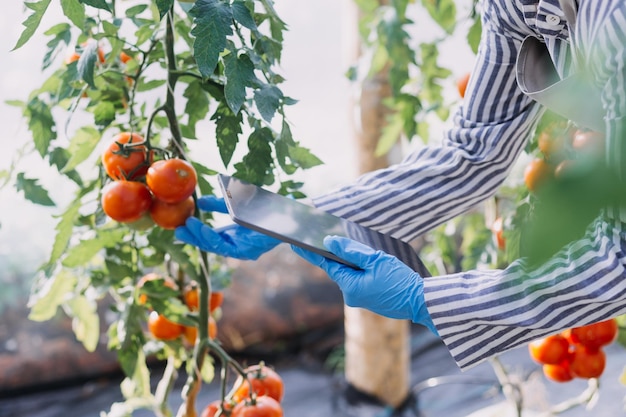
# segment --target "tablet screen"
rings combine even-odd
[[[230,217],[238,224],[274,237],[285,242],[299,246],[350,266],[355,267],[326,250],[323,244],[324,237],[328,235],[344,236],[395,256],[422,276],[431,276],[412,247],[405,242],[333,215],[324,211],[227,175],[220,174],[218,178]]]

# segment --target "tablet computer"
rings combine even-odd
[[[228,212],[232,220],[237,224],[276,238],[284,242],[298,246],[352,267],[357,267],[329,252],[323,245],[323,238],[328,235],[344,236],[397,257],[403,262],[423,277],[431,275],[413,248],[408,243],[331,214],[324,211],[241,180],[224,174],[219,174],[218,179]]]

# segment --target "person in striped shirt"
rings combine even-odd
[[[622,180],[625,173],[623,141],[626,110],[626,2],[617,0],[482,0],[481,7],[483,28],[482,39],[464,101],[454,116],[453,126],[446,131],[441,145],[420,148],[395,165],[363,175],[354,182],[313,200],[315,207],[409,242],[444,222],[467,211],[494,194],[506,178],[549,103],[571,104],[536,86],[537,70],[545,68],[534,61],[543,47],[559,78],[565,81],[582,73],[597,101],[586,95],[580,105],[564,108],[562,113],[578,123],[605,132],[608,167]],[[365,308],[381,315],[420,323],[440,336],[461,369],[472,367],[490,357],[552,333],[626,313],[626,210],[610,207],[601,211],[587,228],[583,237],[568,243],[544,263],[530,266],[523,257],[501,270],[475,270],[424,279],[397,259],[345,238],[328,236],[324,242],[332,253],[362,267],[359,271],[299,248],[293,248],[300,256],[325,270],[340,287],[347,305]],[[278,244],[277,240],[234,225],[222,230],[214,230],[193,218],[175,232],[178,238],[206,250],[243,259],[255,259]],[[200,201],[201,209],[224,211],[223,202],[209,197]]]

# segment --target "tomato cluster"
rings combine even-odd
[[[101,202],[104,213],[114,220],[132,225],[149,216],[153,223],[165,229],[172,230],[181,225],[192,215],[195,209],[195,202],[193,196],[197,183],[197,173],[190,163],[182,159],[177,158],[154,160],[154,152],[147,146],[143,137],[137,133],[120,132],[103,152],[101,159],[105,171],[112,181],[103,188]]]
[[[198,331],[197,327],[179,324],[170,320],[164,315],[152,310],[148,318],[148,330],[155,339],[166,341],[175,340],[181,338],[189,345],[193,346],[196,342]],[[137,285],[140,291],[138,302],[141,305],[145,305],[149,301],[149,296],[142,291],[147,281],[153,281],[163,288],[169,288],[175,291],[179,291],[178,286],[171,277],[163,276],[152,272],[143,276],[139,281]],[[218,291],[213,291],[210,296],[209,305],[210,313],[208,327],[208,332],[209,338],[214,339],[217,337],[218,328],[216,319],[217,309],[221,307],[224,298],[222,292]],[[199,306],[198,288],[197,283],[192,282],[182,291],[182,298],[190,311],[197,311]]]
[[[618,333],[617,319],[610,319],[601,322],[573,328],[529,343],[528,347],[531,358],[542,365],[544,374],[548,379],[558,382],[566,382],[578,378],[586,379],[597,378],[601,376],[606,366],[606,355],[603,348],[616,340]]]
[[[260,364],[250,366],[243,370],[248,378],[239,375],[230,392],[223,400],[216,400],[210,403],[203,411],[201,417],[227,416],[232,417],[283,417],[283,412],[281,404],[284,392],[284,382],[278,373],[261,362]]]
[[[541,132],[537,140],[537,144],[542,156],[529,162],[524,171],[524,183],[530,192],[536,192],[547,182],[551,180],[559,180],[574,177],[583,173],[585,165],[601,159],[604,153],[604,133],[582,129],[577,129],[557,123],[553,126]]]

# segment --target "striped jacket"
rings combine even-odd
[[[494,194],[523,150],[544,108],[521,92],[516,80],[515,63],[522,41],[529,35],[544,41],[557,70],[562,77],[571,72],[573,55],[590,72],[594,87],[599,91],[604,109],[609,163],[626,170],[621,160],[625,144],[623,118],[626,114],[626,0],[580,0],[575,28],[570,34],[558,0],[483,0],[481,7],[483,26],[482,39],[463,104],[454,115],[453,126],[446,131],[441,145],[420,148],[396,165],[363,175],[353,183],[313,200],[316,206],[337,215],[408,241],[473,207]],[[503,270],[476,270],[426,279],[424,283],[427,307],[440,336],[461,368],[466,369],[492,356],[551,333],[626,313],[626,224],[626,214],[607,212],[594,221],[583,238],[568,245],[542,266],[531,269],[520,259]]]

